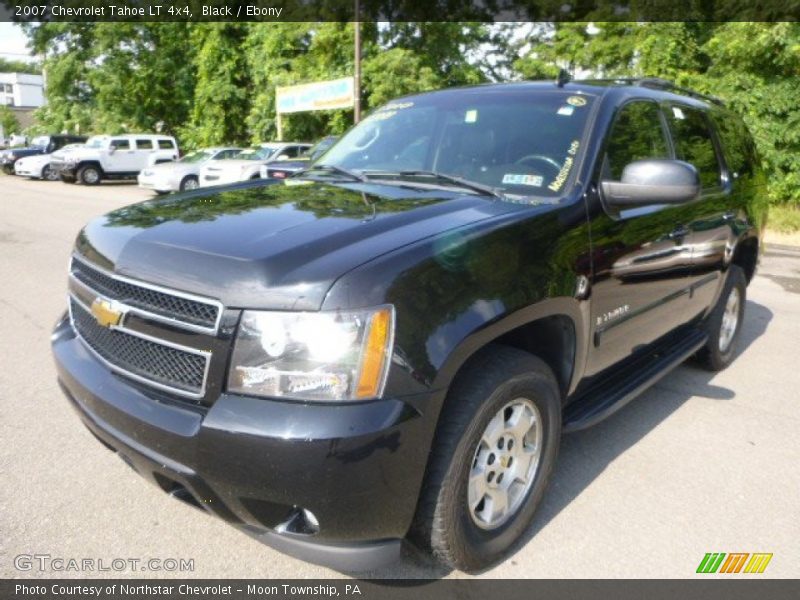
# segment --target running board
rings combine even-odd
[[[571,402],[564,411],[564,433],[572,432],[587,428],[603,420],[613,414],[703,347],[708,339],[707,333],[696,329],[692,329],[687,332],[683,332],[677,342],[673,339],[661,344],[648,353],[638,358],[618,371],[592,385]]]

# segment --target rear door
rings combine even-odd
[[[156,149],[155,141],[151,138],[137,138],[135,141],[136,146],[137,164],[137,170],[141,170],[152,164],[155,157]]]
[[[689,231],[684,243],[691,248],[692,268],[690,275],[691,317],[697,316],[713,302],[720,284],[723,265],[729,261],[734,248],[736,236],[732,228],[737,219],[737,211],[732,199],[732,177],[723,166],[722,154],[718,139],[714,133],[708,113],[698,108],[677,103],[671,103],[665,106],[665,112],[671,133],[676,157],[693,165],[699,172],[702,188],[700,199],[687,207],[687,227]]]
[[[136,151],[134,146],[129,138],[112,138],[109,145],[108,154],[104,168],[105,171],[113,173],[121,173],[136,172],[140,169],[137,168],[138,162]]]
[[[691,248],[686,245],[687,205],[653,205],[624,210],[610,208],[601,199],[589,205],[592,242],[593,280],[590,305],[594,350],[588,354],[587,376],[611,366],[687,321],[689,274],[691,266]],[[606,135],[603,152],[595,176],[594,187],[599,190],[601,180],[619,181],[624,167],[632,161],[650,158],[671,158],[673,153],[664,116],[658,104],[652,100],[638,99],[627,102],[619,109]]]

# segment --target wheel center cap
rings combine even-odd
[[[509,457],[507,456],[502,456],[500,460],[500,462],[503,468],[507,468],[508,466],[509,461]]]

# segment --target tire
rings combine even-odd
[[[93,165],[87,165],[80,168],[77,173],[77,180],[84,185],[96,185],[100,183],[102,179],[101,172],[99,168]]]
[[[179,187],[181,191],[189,191],[197,189],[199,186],[199,181],[197,177],[193,175],[189,175],[184,178],[181,182]]]
[[[15,171],[13,165],[3,165],[2,169],[5,174],[9,175],[13,175]]]
[[[744,316],[747,281],[743,271],[738,265],[731,265],[728,269],[728,274],[721,295],[704,325],[709,337],[707,344],[698,354],[699,363],[705,368],[711,371],[721,371],[731,364],[734,358]]]
[[[45,165],[42,170],[41,179],[45,181],[57,181],[59,178],[58,173],[51,169],[49,165]]]
[[[73,184],[77,182],[76,181],[74,177],[67,176],[63,175],[60,175],[61,182]]]
[[[557,457],[561,432],[561,397],[555,376],[544,362],[531,354],[507,346],[491,345],[471,360],[451,389],[440,419],[410,538],[447,566],[469,572],[481,570],[503,558],[529,527],[545,489]],[[538,412],[538,459],[525,484],[519,482],[510,469],[525,469],[525,460],[512,463],[511,445],[505,440],[505,451],[497,450],[502,442],[488,433],[500,423],[502,432],[517,409],[520,401],[524,410]],[[513,486],[517,493],[513,502],[509,492],[505,517],[492,518],[493,497],[477,490],[495,493],[507,474],[504,486]],[[533,444],[516,443],[516,451],[532,452]],[[481,485],[470,486],[470,475]],[[533,428],[522,439],[529,440]],[[521,439],[514,434],[512,441]]]

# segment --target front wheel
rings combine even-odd
[[[454,383],[441,417],[412,532],[412,539],[429,550],[441,561],[451,567],[467,571],[480,570],[500,560],[528,529],[545,489],[557,457],[561,430],[561,404],[559,388],[554,375],[547,365],[535,356],[513,348],[498,345],[489,347],[470,363],[463,376]]]
[[[52,169],[49,165],[45,165],[42,171],[41,178],[47,181],[58,181],[59,177],[58,173]]]
[[[746,298],[747,281],[743,271],[738,265],[731,265],[728,270],[727,278],[721,294],[717,303],[708,318],[705,327],[709,337],[705,347],[697,354],[702,365],[710,371],[719,371],[725,369],[733,360],[743,321]]]
[[[199,182],[196,176],[191,175],[185,177],[180,184],[180,191],[189,191],[196,190],[199,186]]]
[[[101,179],[101,174],[98,167],[92,165],[88,165],[78,169],[77,178],[79,182],[85,185],[96,185],[100,183]]]

